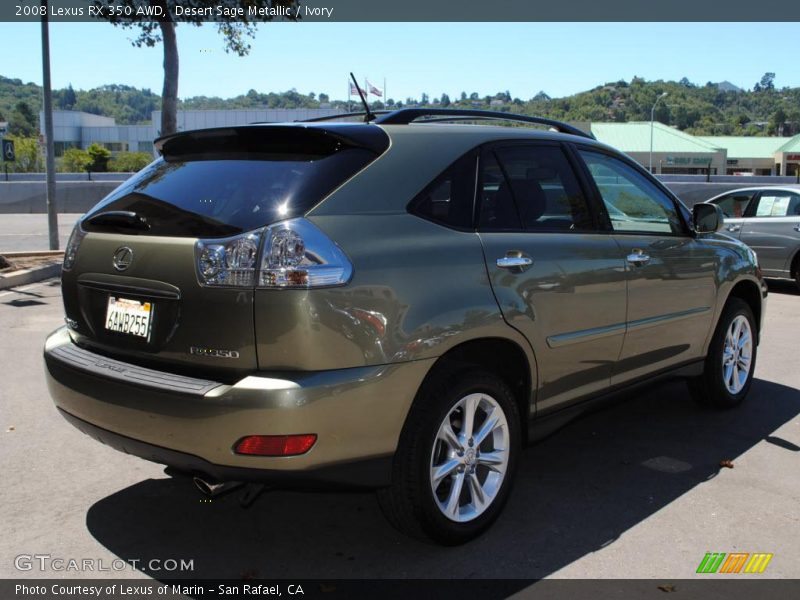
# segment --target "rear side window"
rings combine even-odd
[[[82,225],[85,230],[182,237],[224,237],[255,229],[275,221],[302,215],[318,203],[334,189],[376,158],[377,154],[371,150],[349,146],[330,138],[319,139],[319,133],[300,130],[289,133],[254,128],[244,134],[239,131],[229,135],[180,148],[180,152],[168,152],[109,195],[84,218]],[[123,222],[98,218],[93,224],[92,217],[113,211],[132,212],[146,221],[147,228],[128,229]]]
[[[730,218],[740,218],[744,217],[746,211],[752,199],[753,192],[741,192],[728,195],[714,202],[722,211],[725,217]]]
[[[763,191],[759,198],[753,216],[758,217],[775,217],[800,216],[800,194],[781,191]]]
[[[459,229],[470,229],[472,225],[473,208],[475,189],[477,151],[472,151],[461,157],[440,175],[413,200],[410,206],[410,211],[419,216],[443,225]]]
[[[570,165],[561,147],[552,145],[513,145],[498,148],[486,155],[481,174],[481,195],[480,228],[485,231],[517,230],[538,231],[584,231],[594,229],[593,219],[585,197]]]

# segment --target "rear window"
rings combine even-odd
[[[224,237],[255,229],[272,222],[304,214],[337,187],[377,157],[375,151],[346,145],[342,141],[304,130],[288,134],[254,128],[245,133],[231,129],[224,135],[197,140],[181,140],[181,145],[165,145],[164,158],[158,159],[105,198],[83,219],[84,230],[181,237]],[[144,219],[145,227],[132,227],[123,219],[107,218],[107,213],[135,213],[137,220]]]

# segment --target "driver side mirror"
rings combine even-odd
[[[693,206],[692,213],[693,228],[696,233],[709,233],[718,231],[723,224],[724,216],[720,208],[714,204],[700,203]]]

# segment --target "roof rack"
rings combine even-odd
[[[300,120],[294,122],[318,122],[358,116],[365,116],[367,113],[363,110],[358,112],[354,112],[342,113]],[[376,111],[371,111],[370,114],[377,115],[387,114],[393,112],[388,110],[378,110]]]
[[[547,126],[561,132],[591,139],[595,139],[593,135],[568,124],[548,118],[493,111],[466,109],[407,108],[393,111],[377,118],[373,123],[383,125],[408,124],[423,117],[439,117],[427,120],[437,122],[467,120],[502,120],[529,123]]]

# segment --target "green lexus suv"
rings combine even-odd
[[[62,281],[66,325],[49,336],[44,351],[49,390],[61,415],[78,429],[113,448],[170,466],[169,473],[192,475],[210,493],[240,482],[286,487],[375,487],[385,515],[400,530],[445,544],[459,544],[477,536],[497,518],[509,494],[524,443],[556,428],[594,402],[658,377],[683,376],[697,401],[722,408],[740,404],[751,386],[766,292],[754,251],[718,231],[722,219],[716,206],[701,203],[691,212],[636,162],[569,125],[539,118],[479,111],[403,109],[354,123],[325,121],[241,126],[179,133],[156,141],[161,157],[102,200],[77,223],[65,253]],[[512,127],[484,124],[493,119],[511,121]]]

